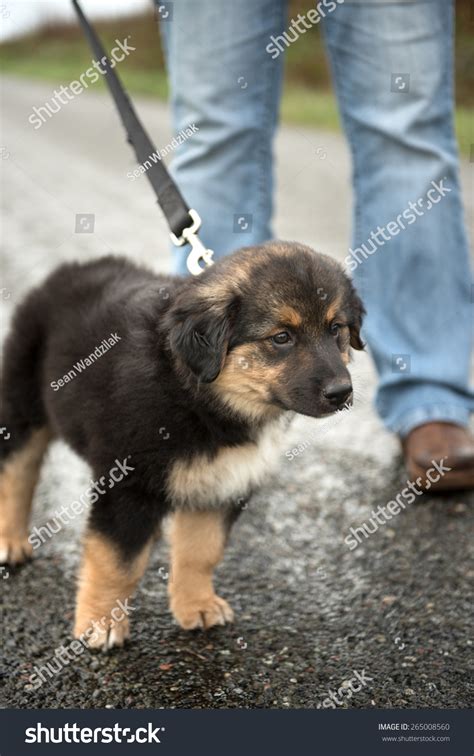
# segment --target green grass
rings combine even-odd
[[[0,45],[0,67],[3,72],[56,84],[66,84],[75,79],[91,65],[91,54],[77,26],[56,26],[43,28],[31,35]],[[286,64],[286,76],[281,111],[283,122],[334,131],[341,130],[335,98],[330,89],[329,75],[319,34],[309,35],[302,39],[302,44],[289,49]],[[168,95],[168,86],[164,70],[159,36],[153,16],[144,15],[110,22],[97,23],[96,27],[107,50],[114,46],[114,39],[122,39],[129,34],[137,50],[116,68],[125,85],[132,95],[150,96],[165,100]],[[474,139],[474,108],[471,97],[464,92],[463,104],[456,107],[456,128],[461,152],[467,156]],[[462,88],[470,77],[458,76],[458,90]],[[472,46],[458,43],[458,49],[467,53],[472,51]],[[105,81],[101,78],[91,88],[105,89]],[[311,50],[305,48],[311,43]]]
[[[68,84],[79,77],[90,64],[90,60],[86,62],[85,67],[77,64],[75,60],[46,60],[40,62],[27,59],[5,61],[0,54],[0,67],[3,73],[16,75],[33,80],[47,81],[53,85]],[[166,75],[163,70],[150,71],[146,70],[141,71],[134,69],[127,70],[117,67],[120,77],[128,91],[133,95],[141,95],[159,98],[161,100],[166,100],[168,95],[168,85]],[[107,88],[102,76],[95,84],[89,84],[88,89],[103,90]]]
[[[460,151],[463,155],[468,156],[470,155],[472,145],[474,144],[474,108],[470,107],[457,107],[455,115],[456,130]]]
[[[41,53],[35,60],[29,56],[20,44],[0,47],[0,66],[3,72],[37,80],[49,81],[53,84],[66,84],[75,79],[90,65],[91,57],[81,40],[73,41],[56,40],[40,47]],[[283,122],[334,130],[339,129],[339,120],[334,96],[329,92],[316,90],[310,86],[288,84],[284,91],[281,110]],[[132,95],[141,95],[160,98],[166,100],[168,93],[166,74],[157,61],[154,68],[134,68],[125,61],[123,65],[119,64],[117,70],[123,82]],[[88,88],[107,89],[102,76],[97,83]]]
[[[81,38],[68,40],[62,39],[51,39],[37,47],[37,55],[34,59],[31,55],[31,46],[27,38],[0,47],[0,68],[2,72],[16,75],[35,80],[49,81],[53,84],[66,84],[78,78],[91,64],[91,54]],[[156,54],[154,68],[131,66],[133,55],[127,60],[117,66],[117,70],[126,87],[133,94],[144,95],[166,99],[168,94],[168,87],[165,73]],[[96,83],[88,85],[90,89],[106,89],[105,81],[101,76]],[[118,34],[109,40],[104,34],[104,41],[109,50],[115,38],[121,36]]]
[[[281,111],[282,120],[286,123],[311,127],[315,127],[331,131],[340,131],[340,123],[336,101],[334,96],[331,92],[317,91],[304,86],[292,86],[285,87],[282,100]]]

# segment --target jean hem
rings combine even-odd
[[[406,412],[398,418],[398,420],[392,423],[388,423],[387,427],[402,438],[416,428],[429,422],[450,422],[467,427],[469,426],[470,412],[468,408],[458,405],[453,405],[436,403],[431,405],[418,406]]]

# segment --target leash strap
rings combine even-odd
[[[189,208],[162,161],[157,159],[146,171],[146,175],[152,186],[169,226],[171,239],[176,246],[181,246],[188,242],[192,248],[187,261],[188,268],[194,276],[202,272],[201,260],[206,265],[212,265],[212,251],[205,248],[197,235],[202,222],[196,210]],[[143,164],[152,154],[156,153],[156,149],[139,119],[125,90],[118,76],[112,67],[98,36],[84,14],[77,0],[72,1],[85,35],[97,61],[101,63],[105,71],[105,79],[116,105],[127,134],[127,140],[132,146],[139,163]]]

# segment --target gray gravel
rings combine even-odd
[[[34,562],[2,573],[5,705],[16,707],[316,707],[358,672],[371,678],[359,693],[344,698],[344,707],[468,707],[470,700],[468,660],[472,655],[468,628],[472,603],[469,588],[474,572],[468,557],[474,495],[420,499],[351,552],[343,542],[348,530],[368,518],[372,509],[390,500],[404,487],[406,479],[396,441],[383,430],[371,407],[375,378],[369,356],[361,355],[354,364],[357,406],[342,419],[317,421],[298,418],[288,435],[278,473],[250,504],[236,526],[216,582],[237,613],[235,625],[207,632],[184,633],[174,625],[166,603],[167,547],[159,543],[134,603],[132,641],[124,650],[95,654],[84,653],[35,691],[28,677],[52,658],[55,648],[69,645],[82,520],[72,522],[38,550]],[[91,258],[118,250],[164,271],[170,268],[166,229],[144,179],[131,183],[124,175],[134,165],[108,98],[86,92],[36,132],[26,121],[32,107],[51,97],[51,87],[10,78],[3,81],[2,94],[6,111],[1,140],[9,155],[2,162],[5,183],[1,307],[3,336],[13,309],[26,290],[62,260]],[[350,205],[347,150],[339,136],[285,127],[279,136],[279,236],[298,239],[342,258],[348,242]],[[59,442],[49,452],[35,500],[34,525],[43,525],[57,508],[76,499],[87,487],[88,468]],[[169,131],[166,108],[148,100],[137,104],[158,146],[168,143]],[[95,213],[95,233],[74,234],[75,213]],[[310,438],[305,452],[290,462],[284,451]],[[323,145],[328,157],[321,161],[312,151]]]

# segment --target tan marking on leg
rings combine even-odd
[[[77,639],[84,634],[84,641],[92,648],[110,648],[115,645],[123,645],[124,640],[129,636],[129,621],[126,615],[117,622],[111,613],[114,608],[119,606],[118,602],[130,599],[147,565],[151,548],[151,540],[131,563],[123,562],[114,544],[105,537],[97,533],[90,532],[86,535],[83,560],[78,579],[79,587],[76,602],[74,634]]]
[[[213,570],[222,559],[226,537],[222,512],[192,512],[178,511],[173,517],[171,525],[170,538],[172,550],[171,559],[171,577],[169,584],[170,607],[174,616],[182,628],[188,630],[200,627],[206,629],[215,625],[222,625],[233,620],[233,612],[228,603],[215,594],[212,581]]]
[[[13,564],[20,563],[30,556],[33,550],[28,540],[28,531],[32,500],[39,473],[42,460],[51,436],[47,427],[33,432],[25,445],[8,459],[0,472],[0,563],[7,562]]]

